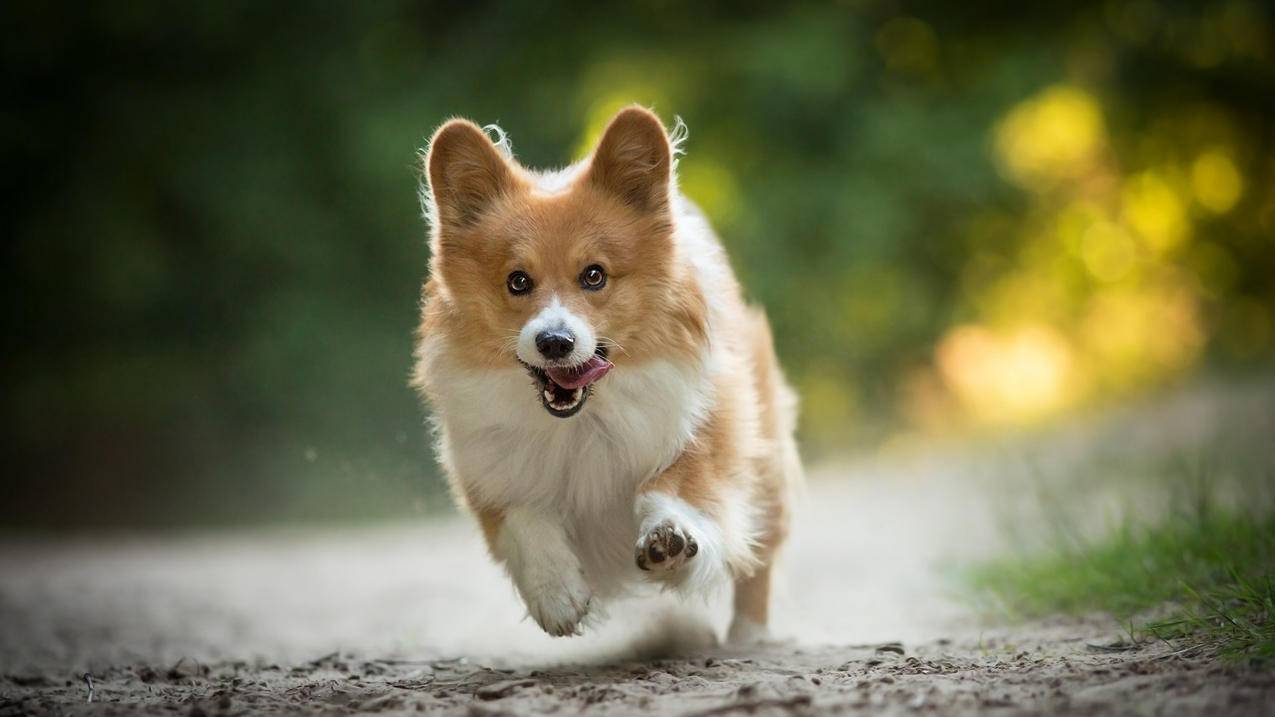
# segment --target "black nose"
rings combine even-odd
[[[549,359],[560,359],[570,354],[574,346],[574,337],[571,332],[562,329],[544,331],[537,335],[535,340],[537,348],[543,356]]]

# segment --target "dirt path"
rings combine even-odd
[[[0,716],[30,712],[136,712],[240,713],[282,709],[364,712],[434,710],[456,714],[573,712],[587,706],[601,714],[796,714],[868,710],[881,713],[1099,713],[1262,714],[1275,702],[1275,676],[1225,666],[1162,643],[1114,652],[1099,648],[1121,641],[1120,628],[1110,619],[1066,620],[991,627],[981,623],[943,578],[945,566],[994,554],[1006,548],[998,513],[1018,495],[1006,478],[1023,454],[992,450],[980,458],[913,460],[825,468],[813,475],[799,531],[787,555],[774,630],[785,641],[746,650],[713,647],[709,624],[720,634],[725,618],[721,597],[709,605],[687,605],[652,596],[608,607],[609,619],[583,638],[553,641],[526,620],[509,584],[485,556],[475,529],[455,517],[428,524],[347,530],[241,533],[177,539],[0,543]],[[1050,436],[1055,465],[1064,472],[1067,456],[1093,447],[1082,433]],[[1169,421],[1153,439],[1184,440]]]

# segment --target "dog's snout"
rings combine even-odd
[[[535,343],[538,350],[546,359],[560,359],[571,353],[574,347],[575,337],[570,331],[563,329],[544,330],[536,336]]]

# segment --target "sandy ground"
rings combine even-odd
[[[264,711],[367,712],[437,711],[450,714],[575,713],[584,708],[600,714],[1021,713],[1270,714],[1275,701],[1275,675],[1233,666],[1168,643],[1124,645],[1119,625],[1101,616],[1016,624],[989,622],[958,596],[949,569],[1008,549],[1003,513],[1023,514],[1023,456],[1051,456],[1033,464],[1033,486],[1067,474],[1116,426],[1121,450],[1139,452],[1146,442],[1184,444],[1212,441],[1200,412],[1218,410],[1216,398],[1189,397],[1111,418],[1107,423],[984,449],[825,467],[814,472],[776,600],[775,642],[747,649],[715,645],[726,619],[723,595],[707,604],[687,604],[652,594],[607,607],[608,618],[581,638],[551,640],[527,620],[509,584],[486,556],[475,528],[458,516],[421,524],[340,530],[216,534],[167,539],[8,540],[0,544],[0,716],[30,713],[252,713]],[[1241,409],[1264,412],[1271,407],[1240,391]]]

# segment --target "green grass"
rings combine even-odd
[[[1132,636],[1182,640],[1225,656],[1275,665],[1275,516],[1224,511],[1201,504],[1187,512],[1180,511],[1155,524],[1127,523],[1113,534],[1096,541],[1066,541],[1068,546],[1040,555],[999,560],[972,569],[968,577],[978,594],[1023,617],[1062,613],[1109,612],[1127,627]],[[1154,620],[1138,622],[1148,612],[1159,613]]]

